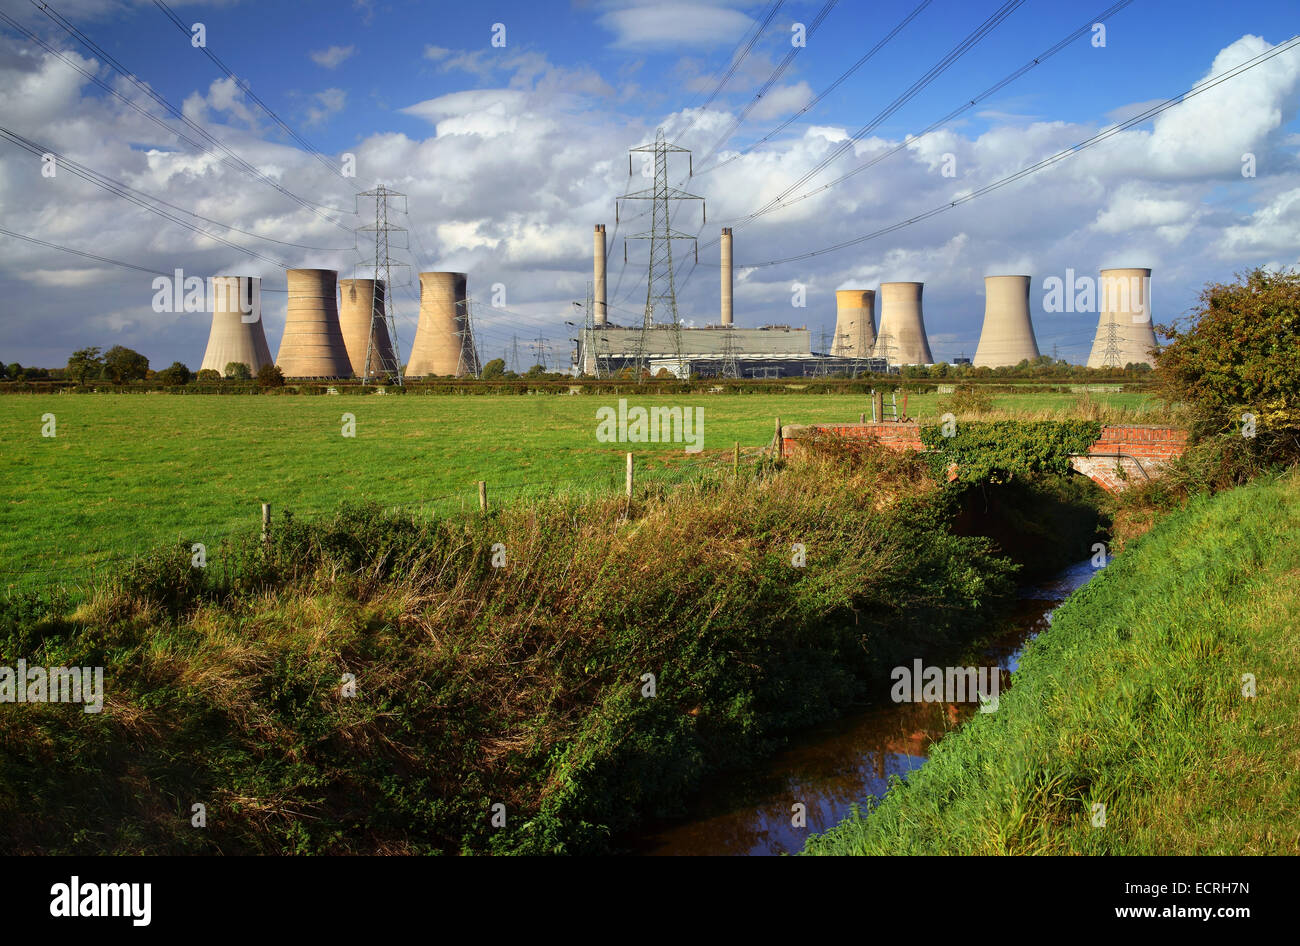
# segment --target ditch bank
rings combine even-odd
[[[809,854],[1042,854],[1133,855],[1292,854],[1300,853],[1300,728],[1294,724],[1300,692],[1300,653],[1295,630],[1300,622],[1300,479],[1292,474],[1191,501],[1133,543],[1054,613],[1050,628],[1028,644],[1013,683],[995,714],[981,714],[937,744],[928,763],[889,789],[883,800],[806,843]]]

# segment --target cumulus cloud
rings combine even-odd
[[[326,69],[333,69],[352,56],[355,52],[355,45],[349,45],[345,47],[333,45],[323,50],[314,51],[309,54],[313,62]]]
[[[346,106],[346,92],[338,88],[328,88],[313,95],[313,104],[308,107],[307,114],[304,124],[309,127],[321,124],[332,115],[341,111]]]

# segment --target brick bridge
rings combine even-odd
[[[1073,455],[1070,468],[1087,476],[1112,493],[1119,492],[1132,482],[1139,482],[1159,476],[1168,462],[1184,452],[1188,431],[1169,427],[1132,425],[1102,426],[1100,438],[1090,446],[1087,454]],[[800,438],[811,431],[849,439],[874,439],[887,449],[925,451],[917,421],[832,425],[786,425],[781,428],[781,456],[791,456],[801,448]]]

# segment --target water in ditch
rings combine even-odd
[[[686,820],[648,828],[629,843],[633,853],[657,855],[770,855],[799,852],[809,834],[822,832],[848,816],[852,805],[885,793],[890,775],[903,776],[925,763],[929,747],[976,711],[975,703],[893,703],[889,701],[801,734],[796,744],[771,757],[751,772],[721,774],[703,786],[692,814]],[[1023,589],[1004,630],[992,639],[979,663],[1012,671],[1026,642],[1049,625],[1053,608],[1096,574],[1090,561],[1068,568],[1050,580]],[[806,805],[806,827],[792,826],[792,805]]]

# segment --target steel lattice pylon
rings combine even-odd
[[[407,229],[393,226],[388,223],[388,200],[395,199],[406,200],[406,195],[381,185],[373,190],[359,193],[357,198],[373,198],[375,202],[375,225],[358,228],[362,232],[374,232],[375,250],[372,270],[375,290],[372,295],[371,329],[368,339],[363,384],[372,380],[371,364],[375,354],[376,336],[376,324],[386,325],[390,345],[392,364],[386,362],[381,351],[380,364],[381,372],[392,378],[398,386],[403,386],[402,362],[396,330],[391,272],[393,268],[409,268],[409,264],[393,263],[390,254],[391,234],[405,233]],[[383,309],[380,302],[381,274]]]
[[[675,295],[675,282],[671,248],[673,240],[698,240],[694,235],[671,229],[670,200],[701,200],[705,223],[708,217],[702,198],[670,186],[668,182],[668,153],[673,152],[690,154],[689,150],[667,143],[661,127],[653,144],[629,149],[629,175],[632,167],[632,153],[653,153],[654,183],[652,187],[616,198],[616,223],[619,219],[618,200],[652,200],[652,225],[649,231],[625,237],[625,256],[627,239],[641,239],[650,241],[646,305],[635,360],[638,379],[644,368],[649,331],[658,323],[673,326],[677,360],[680,364],[682,353],[680,320]],[[698,259],[698,244],[694,250]]]

